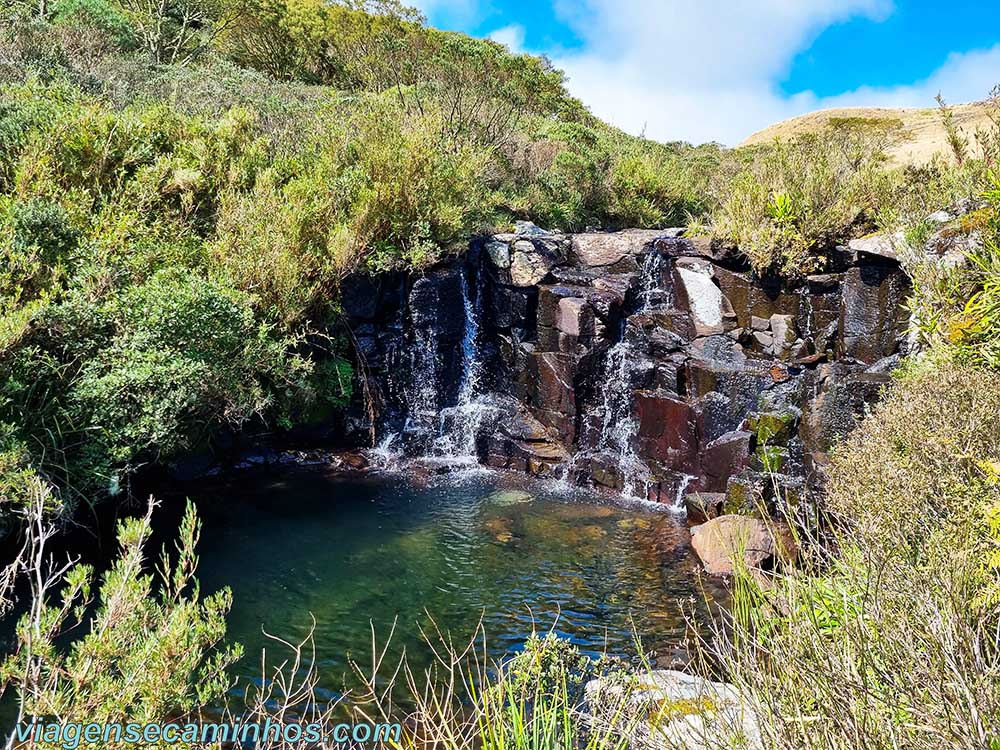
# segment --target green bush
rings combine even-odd
[[[304,382],[311,368],[310,363],[289,353],[287,343],[270,337],[267,328],[257,323],[248,297],[185,272],[168,270],[157,272],[148,282],[127,291],[108,304],[108,316],[114,321],[115,333],[108,344],[84,363],[71,391],[71,409],[98,431],[90,438],[105,444],[110,464],[126,464],[138,458],[169,458],[203,443],[219,425],[237,428],[253,417],[267,414],[272,401],[268,384]]]

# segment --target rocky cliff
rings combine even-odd
[[[478,238],[462,257],[419,276],[352,277],[343,286],[344,305],[358,344],[384,454],[419,456],[440,468],[477,463],[553,477],[671,504],[694,503],[706,514],[756,503],[795,503],[821,470],[830,443],[849,430],[885,384],[905,345],[907,278],[896,258],[878,247],[832,248],[827,257],[828,272],[793,281],[753,276],[734,253],[703,238],[684,238],[680,230],[557,235],[523,223],[515,233]],[[369,413],[359,408],[356,423],[361,430]]]

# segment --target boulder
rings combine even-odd
[[[512,285],[523,287],[533,286],[543,281],[550,271],[560,259],[557,252],[539,242],[534,242],[525,239],[521,239],[514,242],[511,249],[510,273]]]
[[[716,682],[675,670],[656,669],[645,671],[636,676],[639,686],[629,694],[627,711],[634,711],[636,720],[626,722],[634,734],[627,739],[627,747],[648,750],[707,750],[718,747],[739,747],[745,750],[763,750],[759,720],[751,705],[733,685]],[[587,683],[584,690],[587,709],[596,723],[609,722],[604,713],[618,714],[621,709],[621,679],[600,678]]]
[[[651,244],[663,232],[656,230],[629,230],[615,233],[589,233],[573,235],[571,239],[571,250],[574,261],[579,265],[588,268],[613,266],[625,258],[633,258]]]
[[[758,568],[767,560],[775,555],[777,547],[774,537],[766,524],[757,518],[739,515],[723,515],[710,520],[691,529],[693,547],[708,573],[715,575],[731,575],[734,571],[734,564],[738,559],[748,568]]]

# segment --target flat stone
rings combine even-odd
[[[904,233],[900,231],[892,234],[881,234],[852,240],[847,244],[851,251],[855,253],[885,257],[892,260],[899,261],[902,253],[906,250],[907,246]]]
[[[663,234],[658,230],[629,230],[615,233],[588,233],[571,235],[571,250],[573,257],[578,264],[588,268],[612,266],[626,257],[634,257],[648,247],[654,240]]]
[[[770,327],[770,319],[751,315],[750,328],[754,331],[767,331]]]

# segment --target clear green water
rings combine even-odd
[[[593,496],[563,494],[543,484],[510,485],[519,479],[478,475],[464,480],[444,477],[423,485],[391,475],[350,478],[330,476],[319,470],[294,469],[278,475],[245,475],[193,492],[203,520],[199,575],[205,592],[230,585],[235,601],[229,621],[229,635],[246,646],[248,656],[236,671],[249,678],[258,677],[260,648],[269,644],[260,629],[291,641],[302,639],[316,620],[315,637],[322,687],[332,693],[351,686],[347,657],[370,662],[371,624],[381,642],[397,619],[393,654],[405,647],[410,663],[423,663],[428,655],[418,633],[431,616],[459,639],[472,635],[481,615],[492,651],[497,655],[517,649],[536,625],[540,630],[553,627],[588,651],[634,654],[633,631],[639,632],[647,646],[680,640],[684,631],[684,611],[696,610],[703,599],[684,521],[665,511],[616,505]]]

